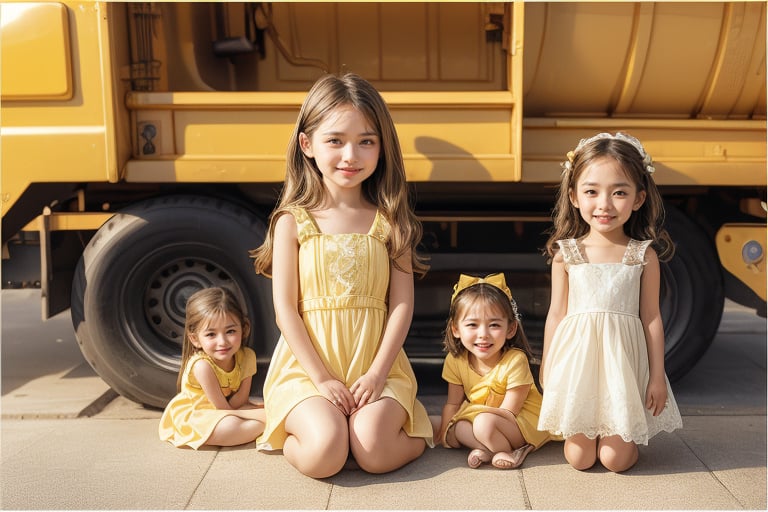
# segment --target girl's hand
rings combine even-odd
[[[661,378],[651,379],[647,387],[646,394],[646,408],[652,411],[653,416],[658,416],[666,406],[667,398],[667,389],[665,380],[662,376]]]
[[[350,389],[356,405],[354,409],[359,409],[369,403],[374,402],[379,399],[387,380],[370,371],[363,375],[354,382]]]
[[[341,381],[333,379],[329,379],[317,385],[318,390],[322,395],[347,416],[351,414],[355,408],[355,398],[352,394]]]

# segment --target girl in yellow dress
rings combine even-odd
[[[394,470],[419,457],[432,441],[432,428],[425,408],[416,399],[417,381],[402,347],[412,318],[414,298],[414,273],[424,273],[427,267],[413,249],[421,236],[421,226],[409,205],[402,156],[393,122],[381,95],[366,81],[352,73],[339,77],[328,74],[317,81],[307,95],[289,143],[286,176],[279,203],[272,214],[265,243],[254,252],[256,271],[272,277],[276,320],[281,333],[263,386],[267,424],[256,446],[267,451],[282,449],[287,460],[303,474],[317,478],[332,476],[344,467],[350,452],[362,469],[376,474]]]
[[[535,385],[529,364],[531,351],[520,321],[516,304],[502,274],[492,274],[483,279],[461,274],[459,282],[455,285],[443,343],[447,353],[442,376],[448,383],[447,399],[443,409],[439,438],[445,447],[456,448],[463,446],[471,449],[467,462],[472,469],[486,462],[500,469],[514,469],[521,465],[528,454],[550,440],[550,434],[537,430],[538,418],[542,397]]]
[[[203,445],[218,446],[231,446],[254,442],[263,431],[265,419],[264,410],[249,402],[252,376],[256,373],[256,356],[252,349],[244,346],[250,331],[250,325],[241,306],[231,292],[224,288],[213,287],[200,290],[189,297],[186,306],[185,330],[180,371],[177,385],[179,392],[166,406],[159,425],[159,437],[179,447],[186,446],[196,449]]]

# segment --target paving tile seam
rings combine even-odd
[[[51,419],[59,420],[78,419],[77,415],[73,413],[12,413],[8,414],[1,414],[0,419],[5,420],[53,420]]]
[[[202,474],[197,484],[191,492],[189,497],[184,506],[184,510],[189,510],[192,502],[196,496],[198,490],[202,484],[205,480],[213,465],[216,460],[221,452],[221,448],[218,448],[215,453],[204,472]]]
[[[522,490],[522,496],[525,510],[533,510],[525,482],[524,473],[524,469],[520,469],[517,475],[520,486]]]
[[[709,472],[712,477],[731,498],[732,499],[741,506],[742,509],[751,509],[743,502],[735,495],[731,491],[717,476],[716,472],[708,467]]]
[[[724,482],[720,480],[716,473],[716,470],[712,468],[700,457],[689,443],[681,436],[677,435],[678,439],[684,444],[689,451],[706,469],[711,478],[718,483],[722,490],[744,509],[749,508],[740,500],[733,493]]]
[[[331,483],[330,485],[330,489],[328,493],[326,503],[324,507],[324,510],[331,510],[330,505],[336,485]]]
[[[711,411],[707,410],[699,413],[695,413],[680,414],[684,418],[688,417],[693,418],[704,418],[708,417],[719,418],[725,417],[738,418],[762,418],[766,417],[766,411],[759,411],[759,410],[740,413],[734,413],[726,411]],[[683,423],[683,429],[685,429],[685,423]]]

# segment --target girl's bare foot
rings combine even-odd
[[[469,467],[474,469],[485,463],[491,462],[492,458],[492,454],[486,450],[480,449],[473,449],[468,456],[467,462]]]
[[[521,447],[511,452],[499,452],[494,455],[492,459],[492,465],[497,468],[502,469],[514,469],[520,467],[527,456],[534,449],[534,445],[526,444]]]

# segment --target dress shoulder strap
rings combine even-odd
[[[386,244],[388,238],[391,230],[391,225],[381,212],[378,209],[375,216],[374,222],[368,234]]]
[[[299,244],[301,244],[310,237],[319,233],[317,226],[314,220],[306,209],[300,207],[288,208],[288,212],[292,214],[297,224],[297,236]]]
[[[586,260],[576,239],[565,239],[556,241],[562,251],[564,262],[568,265],[572,265],[586,263]]]
[[[645,265],[645,251],[652,242],[651,240],[646,240],[642,241],[630,239],[626,248],[622,263],[626,265]]]

